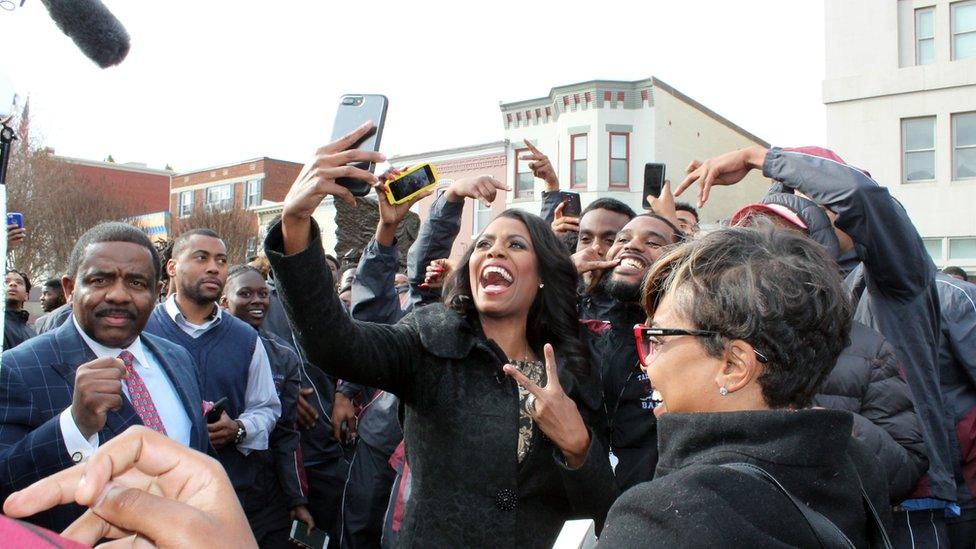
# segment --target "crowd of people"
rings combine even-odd
[[[43,315],[31,328],[23,306],[32,285],[27,274],[8,267],[5,284],[7,306],[0,380],[0,493],[5,513],[87,544],[130,535],[160,545],[289,547],[292,520],[329,533],[329,548],[412,547],[551,547],[568,520],[590,519],[601,546],[973,547],[976,543],[976,288],[961,269],[937,270],[903,207],[866,173],[822,148],[748,148],[691,164],[679,185],[666,184],[644,214],[613,198],[600,198],[572,217],[547,156],[529,143],[524,160],[545,185],[540,216],[512,208],[497,215],[456,262],[449,259],[466,201],[494,202],[510,189],[490,176],[460,178],[438,193],[407,256],[407,273],[398,272],[397,228],[419,197],[395,206],[378,194],[379,223],[357,264],[346,269],[324,251],[313,213],[326,196],[355,203],[337,177],[363,180],[380,190],[397,170],[378,176],[347,164],[384,161],[381,154],[351,149],[369,125],[319,150],[295,181],[261,254],[248,264],[230,266],[222,236],[205,227],[184,232],[161,254],[140,230],[120,222],[94,226],[75,245],[64,277],[44,282]],[[755,169],[775,183],[760,203],[745,204],[722,226],[700,227],[697,208],[674,198],[697,188],[698,207]]]

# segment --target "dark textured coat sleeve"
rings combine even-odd
[[[352,286],[352,317],[359,320],[388,324],[395,324],[406,314],[400,307],[399,297],[395,287],[395,278],[398,265],[398,257],[396,245],[389,247],[380,245],[374,238],[367,245],[357,267]]]
[[[809,196],[813,201],[828,208],[837,215],[835,225],[851,237],[868,274],[877,291],[898,301],[910,301],[931,287],[935,268],[919,234],[904,208],[890,195],[889,191],[856,168],[827,159],[799,152],[773,148],[768,151],[763,168],[763,174]]]
[[[551,225],[554,220],[555,210],[557,206],[561,203],[563,196],[560,191],[556,190],[557,191],[542,191],[542,202],[540,215],[546,223]]]
[[[554,451],[554,456],[562,478],[570,504],[576,516],[594,518],[597,534],[601,531],[610,508],[619,495],[605,444],[590,429],[591,438],[584,464],[573,470],[567,466],[561,451],[557,447]]]
[[[412,401],[416,372],[422,360],[422,348],[418,332],[412,323],[402,323],[392,326],[356,321],[349,317],[335,293],[331,273],[326,263],[318,225],[312,220],[309,246],[299,253],[287,256],[283,252],[283,240],[280,223],[276,223],[269,231],[265,242],[265,250],[274,271],[286,311],[310,362],[336,377],[388,391],[401,397],[404,402]]]
[[[437,301],[440,297],[440,290],[419,288],[424,281],[427,267],[431,261],[450,257],[453,244],[460,231],[464,202],[449,202],[443,194],[431,205],[427,218],[421,225],[417,238],[408,250],[407,265],[407,274],[411,287],[410,306],[417,307]]]
[[[297,398],[301,383],[299,357],[290,349],[280,345],[278,354],[284,360],[274,368],[284,373],[284,379],[279,397],[283,412],[270,436],[269,446],[272,450],[278,479],[286,498],[289,508],[307,504],[307,495],[302,486],[307,486],[300,453],[300,435],[297,429]]]

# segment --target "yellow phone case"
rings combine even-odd
[[[391,192],[387,189],[386,196],[391,205],[398,205],[408,202],[416,196],[435,186],[437,184],[439,177],[434,165],[429,163],[423,163],[412,167],[401,173],[401,175],[395,179],[387,182],[388,185],[428,166],[433,179],[431,183],[419,189],[415,192],[397,201]]]

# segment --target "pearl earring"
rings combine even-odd
[[[544,283],[540,283],[538,287],[540,288],[540,289],[544,287]]]
[[[722,396],[727,396],[729,393],[728,389],[725,387],[721,387],[719,391],[719,394]]]

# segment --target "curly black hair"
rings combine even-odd
[[[544,281],[544,285],[537,293],[528,314],[526,335],[530,346],[537,356],[543,356],[543,346],[548,343],[552,345],[557,357],[574,373],[585,375],[589,373],[589,364],[579,337],[576,288],[578,283],[578,275],[569,255],[548,224],[538,216],[515,209],[508,209],[494,218],[506,218],[518,220],[526,226],[536,256],[540,279]],[[467,315],[475,311],[469,277],[470,261],[475,247],[471,247],[465,253],[444,286],[444,301],[448,306],[462,314]]]

